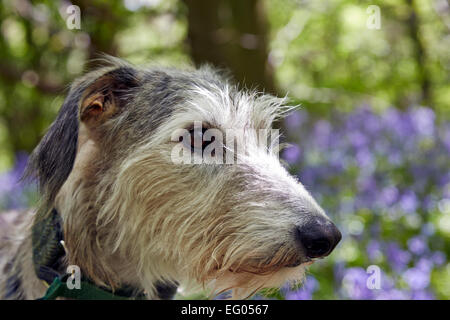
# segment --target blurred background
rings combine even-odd
[[[292,174],[297,175],[340,228],[344,238],[331,256],[311,266],[303,288],[285,287],[275,292],[262,292],[258,298],[293,299],[450,299],[450,84],[450,8],[447,0],[324,1],[290,0],[190,0],[59,1],[0,0],[0,211],[31,207],[37,202],[36,187],[18,183],[28,157],[56,115],[71,81],[89,68],[91,60],[101,52],[122,57],[135,64],[156,63],[174,66],[198,65],[207,62],[230,70],[238,82],[281,96],[288,95],[299,107],[282,124],[286,141],[291,144],[282,154]],[[74,14],[72,4],[80,8],[79,29]],[[379,275],[379,285],[372,279]]]

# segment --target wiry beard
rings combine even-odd
[[[210,290],[210,297],[213,297],[225,292],[231,290],[231,299],[246,299],[252,296],[264,288],[278,288],[287,282],[293,285],[300,283],[303,280],[305,272],[305,265],[300,265],[294,268],[282,268],[273,272],[262,274],[243,272],[238,273],[229,271],[222,274],[208,284]]]
[[[190,278],[196,278],[199,284],[203,284],[202,288],[211,299],[227,291],[232,291],[231,299],[247,299],[259,291],[266,288],[278,288],[286,283],[297,284],[303,280],[306,266],[310,264],[311,262],[300,257],[296,251],[290,246],[285,245],[279,246],[278,250],[272,250],[273,254],[270,256],[261,254],[263,253],[255,249],[251,251],[251,246],[241,246],[247,252],[241,251],[236,252],[227,260],[222,259],[217,263],[215,268],[205,268],[208,263],[200,263],[186,273],[192,272]],[[201,288],[187,285],[189,289],[194,291]],[[223,256],[228,256],[225,252]]]

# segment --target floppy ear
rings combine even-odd
[[[138,86],[138,82],[135,70],[129,67],[121,67],[108,72],[97,79],[84,91],[80,102],[79,113],[80,121],[86,124],[87,127],[92,128],[97,127],[121,111],[126,102],[126,97],[132,89]]]
[[[43,199],[43,206],[51,206],[56,195],[72,170],[77,150],[79,127],[79,120],[85,123],[90,127],[98,125],[119,111],[124,105],[124,97],[129,90],[137,85],[135,68],[124,66],[122,61],[122,65],[118,65],[91,72],[72,84],[71,88],[55,120],[39,144],[32,153],[28,161],[24,178],[36,179]]]

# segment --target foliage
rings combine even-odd
[[[448,52],[448,24],[445,12],[449,6],[439,6],[438,1],[413,1],[415,6],[401,0],[379,1],[301,1],[282,0],[278,1],[266,1],[272,35],[271,48],[269,56],[276,69],[276,76],[280,87],[315,112],[328,113],[331,107],[349,111],[359,104],[369,102],[373,108],[380,110],[393,105],[406,110],[410,105],[424,103],[432,106],[440,116],[449,114],[450,91],[449,80],[450,56]],[[371,5],[376,5],[380,7],[381,24],[380,29],[369,29],[365,26],[369,16],[366,10]],[[429,81],[432,85],[431,99],[423,99],[423,91]]]
[[[449,72],[450,68],[448,3],[437,0],[423,1],[415,0],[361,1],[254,0],[266,10],[268,47],[265,53],[280,95],[286,94],[302,107],[287,118],[284,124],[287,140],[294,144],[282,154],[292,171],[326,210],[344,233],[344,239],[330,257],[313,265],[303,287],[297,290],[288,287],[268,296],[281,299],[315,299],[450,298],[450,240],[450,99]],[[193,63],[189,46],[187,0],[58,1],[0,0],[0,210],[33,206],[37,200],[34,186],[25,186],[18,183],[27,155],[36,145],[56,115],[70,82],[94,64],[89,62],[102,52],[123,57],[134,63],[160,63],[179,66]],[[378,265],[382,272],[382,290],[369,290],[366,285],[368,265]],[[81,7],[81,30],[68,30],[66,7],[72,3]],[[369,30],[366,26],[368,5],[378,5],[381,13],[381,29]],[[251,51],[257,37],[245,33],[233,43]],[[225,41],[231,36],[224,25],[220,30],[204,30]],[[223,8],[217,19],[224,19],[231,13]],[[216,0],[224,3],[242,0]]]

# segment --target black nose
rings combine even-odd
[[[305,250],[307,257],[311,258],[315,258],[327,256],[335,247],[341,239],[342,235],[335,225],[330,221],[323,217],[318,217],[296,228],[296,232],[297,238]]]

